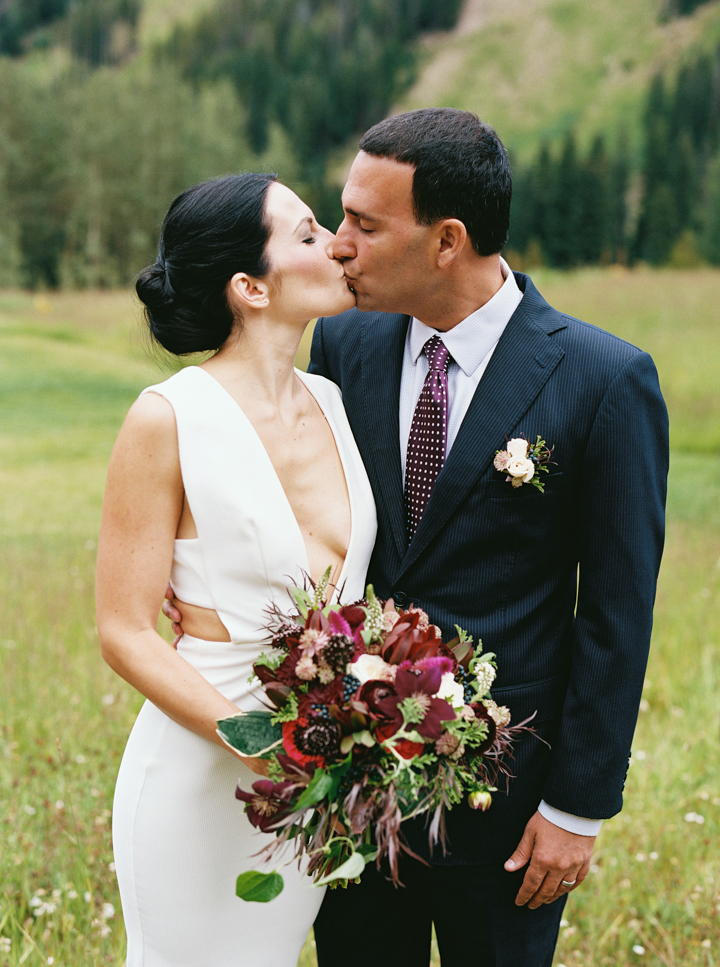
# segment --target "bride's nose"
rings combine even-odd
[[[325,249],[327,255],[330,260],[335,260],[334,250],[333,248],[335,241],[335,236],[332,232],[328,232],[329,237],[326,244]]]

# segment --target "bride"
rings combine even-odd
[[[238,781],[246,790],[263,770],[262,760],[235,758],[216,735],[216,719],[262,707],[249,682],[252,664],[263,648],[263,627],[270,602],[286,607],[288,586],[333,567],[333,583],[347,601],[361,597],[377,524],[372,494],[335,385],[294,369],[293,360],[306,325],[314,316],[340,313],[355,304],[339,263],[330,258],[331,233],[317,224],[309,207],[271,175],[244,173],[190,187],[172,203],[162,228],[158,261],[142,273],[136,285],[153,337],[175,355],[215,349],[211,358],[145,390],[132,407],[119,434],[109,468],[98,557],[97,602],[100,639],[104,660],[147,698],[129,738],[117,781],[113,820],[115,860],[128,939],[127,967],[294,967],[324,894],[293,864],[283,870],[285,889],[271,904],[248,904],[234,896],[234,882],[240,872],[260,867],[256,854],[269,838],[253,830],[233,794]],[[184,634],[175,651],[156,633],[156,622],[169,578],[182,609]]]

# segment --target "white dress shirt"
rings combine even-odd
[[[428,360],[422,350],[427,340],[436,334],[440,335],[452,358],[448,371],[448,408],[447,453],[449,453],[474,394],[500,338],[523,296],[507,263],[501,258],[501,269],[504,280],[503,285],[489,301],[447,332],[438,331],[413,318],[408,329],[404,351],[400,389],[399,418],[399,434],[403,482],[405,478],[407,446],[414,412],[428,371]],[[543,800],[539,806],[539,811],[544,818],[565,830],[582,835],[596,836],[602,825],[602,821],[577,817],[552,807]]]

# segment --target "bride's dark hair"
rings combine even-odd
[[[145,306],[145,316],[152,335],[164,348],[176,355],[219,349],[232,331],[235,319],[226,297],[227,283],[237,271],[261,278],[270,270],[265,249],[271,230],[265,214],[265,200],[268,188],[276,179],[275,174],[245,173],[206,181],[182,192],[172,203],[162,225],[158,257],[155,263],[142,271],[136,282],[136,292]]]

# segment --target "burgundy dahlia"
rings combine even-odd
[[[335,723],[323,718],[317,717],[311,719],[305,724],[298,724],[294,734],[294,741],[297,748],[303,755],[322,757],[326,759],[336,756],[340,750],[340,733],[338,727]]]
[[[289,779],[279,783],[274,783],[269,779],[261,779],[253,783],[253,793],[244,792],[238,785],[235,794],[236,799],[246,802],[246,813],[251,824],[264,832],[270,831],[275,824],[291,812],[291,802],[293,790],[295,783]]]

